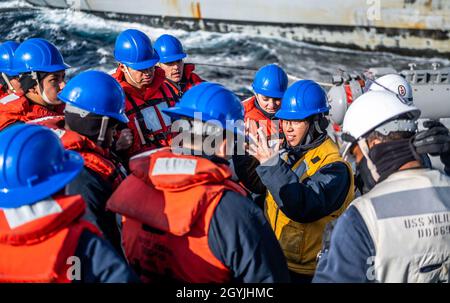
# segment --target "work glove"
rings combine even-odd
[[[428,129],[419,132],[415,136],[412,142],[418,154],[429,154],[432,156],[440,156],[442,162],[445,166],[445,170],[448,175],[450,172],[450,132],[443,124],[438,121],[434,120],[428,120],[423,123],[423,126]]]

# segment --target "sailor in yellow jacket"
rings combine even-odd
[[[250,152],[259,160],[260,164],[257,169],[258,175],[269,191],[265,203],[265,213],[286,256],[293,282],[310,282],[314,274],[317,256],[321,248],[322,242],[322,235],[327,224],[339,216],[354,198],[354,186],[353,175],[350,165],[341,158],[337,145],[329,137],[326,131],[328,121],[325,115],[329,112],[326,94],[318,84],[309,80],[301,80],[290,86],[283,97],[280,110],[276,113],[276,117],[282,120],[282,126],[285,140],[269,147],[263,132],[260,128],[257,134],[252,134],[253,142],[249,145]]]

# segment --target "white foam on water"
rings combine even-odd
[[[73,53],[75,58],[84,55],[79,53],[80,48],[86,49],[90,47],[89,60],[85,60],[89,66],[78,66],[68,71],[69,75],[88,68],[108,71],[114,68],[115,64],[112,54],[115,36],[125,29],[132,28],[143,31],[154,41],[161,35],[167,33],[177,36],[182,42],[189,56],[187,60],[192,62],[230,66],[246,66],[251,69],[231,69],[202,66],[198,67],[202,75],[211,75],[213,81],[221,81],[231,87],[237,89],[248,88],[255,71],[251,70],[270,63],[277,63],[284,67],[289,74],[301,78],[309,78],[322,81],[328,81],[331,75],[339,68],[351,72],[355,70],[361,72],[370,67],[379,66],[387,66],[392,67],[399,71],[410,62],[416,63],[419,68],[430,68],[432,62],[437,62],[444,66],[450,66],[450,60],[443,58],[424,58],[400,55],[384,52],[354,50],[335,47],[315,45],[303,42],[294,41],[281,37],[268,37],[256,34],[252,31],[239,33],[234,32],[222,33],[202,31],[188,31],[180,29],[162,29],[136,22],[122,21],[104,18],[84,12],[67,9],[34,8],[35,15],[24,21],[14,22],[11,30],[6,32],[6,39],[15,39],[20,40],[37,35],[31,32],[33,28],[52,35],[60,33],[62,29],[67,32],[76,34],[77,38],[62,37],[58,44],[65,53]],[[27,7],[32,7],[23,1],[11,0],[0,4],[0,8],[13,8],[23,5]],[[98,45],[97,51],[88,45],[90,38]],[[115,14],[107,14],[111,19]],[[84,35],[89,38],[83,40]]]
[[[176,35],[180,35],[185,33],[185,31],[179,30],[166,30],[149,26],[141,23],[120,21],[107,19],[84,12],[69,9],[63,10],[59,10],[47,8],[40,8],[39,14],[46,26],[62,27],[68,30],[76,30],[82,32],[101,34],[119,33],[126,29],[137,29],[147,34],[150,38],[155,39],[164,33],[170,33]]]

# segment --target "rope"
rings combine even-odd
[[[223,65],[210,63],[206,63],[190,62],[190,63],[201,66],[219,67],[223,68],[236,69],[254,71],[258,71],[258,68],[251,67],[247,66],[231,65]]]
[[[334,85],[331,83],[329,83],[316,81],[315,82],[322,86],[328,87],[332,87]],[[289,78],[295,81],[304,80],[304,79],[288,74],[288,78]]]

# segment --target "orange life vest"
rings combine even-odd
[[[265,115],[260,109],[256,107],[256,97],[254,96],[247,99],[242,102],[245,111],[244,118],[245,122],[251,120],[256,122],[257,128],[264,125],[266,129],[266,133],[268,137],[274,136],[282,133],[281,125],[280,120],[272,120]]]
[[[110,155],[108,151],[100,147],[88,138],[74,131],[64,129],[64,119],[63,115],[58,117],[53,117],[46,119],[35,120],[30,122],[45,126],[53,130],[57,133],[61,140],[65,149],[76,151],[81,154],[84,160],[84,166],[94,171],[106,181],[111,183],[113,189],[116,189],[126,176],[125,170],[120,163],[117,163],[110,159]]]
[[[25,96],[21,96],[19,99],[9,102],[5,104],[0,104],[0,131],[10,125],[19,121],[25,122],[36,119],[45,117],[62,115],[65,105],[63,104],[59,105],[53,110],[44,106],[35,103],[28,100]]]
[[[171,95],[175,97],[177,102],[181,98],[183,94],[194,86],[204,81],[195,73],[194,74],[195,66],[195,65],[190,63],[186,63],[185,65],[184,63],[183,76],[183,80],[182,80],[185,84],[180,91],[180,87],[176,85],[171,81],[167,79],[165,80],[165,84],[171,92]]]
[[[216,164],[204,158],[192,156],[176,155],[166,148],[157,151],[149,156],[144,156],[133,159],[130,164],[133,173],[125,180],[108,201],[107,208],[126,217],[123,227],[123,242],[127,258],[142,280],[148,282],[165,278],[192,283],[219,282],[231,281],[231,270],[213,255],[208,243],[208,233],[213,214],[225,191],[230,190],[245,195],[245,191],[231,180],[231,173],[226,165]]]
[[[97,228],[88,222],[80,219],[85,209],[85,203],[80,195],[75,196],[55,196],[28,206],[12,209],[0,209],[0,282],[51,282],[70,283],[70,267],[74,264],[68,259],[74,255],[81,235],[86,229],[100,236]]]
[[[165,115],[161,110],[175,105],[175,100],[168,89],[164,84],[165,74],[161,68],[156,67],[151,85],[141,92],[126,82],[124,73],[118,68],[113,76],[120,84],[124,90],[126,97],[126,114],[130,121],[127,126],[132,130],[133,138],[133,143],[131,147],[128,151],[129,156],[164,146],[169,146],[172,135],[170,131],[171,120],[169,116]]]

